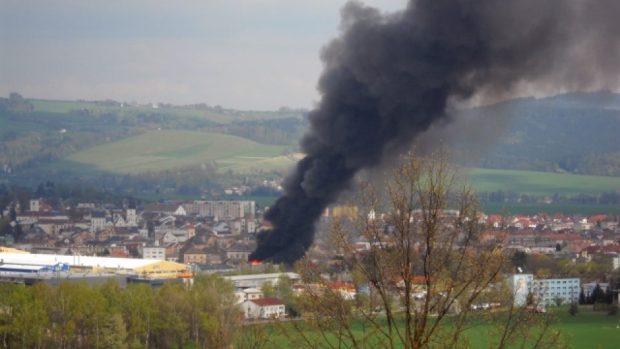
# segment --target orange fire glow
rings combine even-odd
[[[258,266],[262,264],[260,260],[252,260],[248,262],[250,263],[249,264],[252,266]]]

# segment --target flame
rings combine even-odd
[[[252,260],[248,262],[250,263],[249,264],[252,266],[258,266],[262,264],[260,260]]]

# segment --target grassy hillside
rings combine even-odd
[[[29,101],[34,107],[34,112],[41,112],[60,113],[62,114],[74,112],[78,110],[88,111],[91,113],[108,113],[120,115],[131,115],[146,114],[182,118],[198,118],[221,124],[226,124],[231,122],[267,119],[275,119],[293,117],[299,117],[302,112],[294,110],[266,111],[247,111],[228,109],[217,106],[197,105],[185,106],[159,105],[155,108],[151,105],[133,105],[112,101],[72,101],[50,100],[30,99]]]
[[[222,134],[190,131],[170,130],[161,131],[152,131],[133,137],[87,149],[70,155],[67,160],[99,169],[108,172],[134,174],[150,171],[157,171],[201,164],[214,164],[221,170],[231,169],[235,171],[242,171],[257,167],[265,169],[278,168],[284,168],[293,162],[283,155],[284,147],[280,146],[260,144],[243,138]]]
[[[510,191],[523,194],[542,195],[547,195],[558,194],[569,195],[588,194],[592,195],[612,191],[620,190],[620,177],[596,176],[527,171],[488,169],[478,169],[467,170],[466,173],[474,188],[478,191]]]
[[[244,172],[254,169],[267,171],[285,169],[295,163],[290,156],[285,155],[283,146],[260,144],[245,138],[215,133],[174,130],[150,131],[150,132],[87,149],[70,155],[65,159],[75,163],[90,166],[107,172],[134,174],[149,171],[159,171],[200,164],[212,164],[222,171],[230,169],[236,172]],[[594,176],[528,171],[489,169],[465,169],[466,177],[478,192],[504,191],[541,196],[557,194],[570,196],[582,194],[595,195],[620,189],[620,177]]]

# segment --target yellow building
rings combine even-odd
[[[335,218],[342,218],[353,219],[357,216],[358,212],[358,208],[355,206],[345,205],[341,205],[339,206],[335,206],[331,209],[332,211],[332,216]]]
[[[2,246],[0,246],[0,253],[7,253],[26,254],[29,252],[21,250],[13,248]]]

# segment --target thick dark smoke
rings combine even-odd
[[[379,165],[384,157],[395,155],[435,122],[446,119],[446,109],[454,102],[460,102],[475,97],[481,101],[508,97],[517,90],[526,88],[568,90],[612,87],[616,85],[620,54],[620,0],[421,0],[410,2],[403,12],[388,15],[356,3],[348,3],[343,10],[341,36],[329,44],[322,53],[325,68],[319,82],[322,99],[310,116],[311,129],[301,141],[302,150],[307,154],[285,182],[285,193],[265,216],[275,228],[259,235],[258,247],[251,258],[291,263],[303,256],[313,240],[315,222],[327,206],[348,186],[359,170]]]

